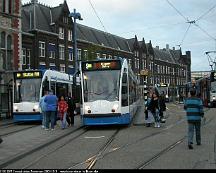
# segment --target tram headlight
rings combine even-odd
[[[117,111],[117,110],[119,106],[118,104],[114,104],[111,111],[113,112]]]
[[[18,106],[15,106],[13,107],[16,112],[18,112]]]
[[[90,113],[91,113],[91,111],[90,106],[85,106],[85,112]]]
[[[164,96],[167,98],[168,98],[168,95]]]
[[[213,95],[213,100],[216,100],[216,97],[214,96]]]
[[[33,109],[38,110],[39,109],[39,105],[34,105]]]

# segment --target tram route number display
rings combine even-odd
[[[87,62],[83,63],[82,69],[85,71],[101,70],[119,70],[121,67],[120,61],[105,61],[103,62]]]
[[[15,77],[18,79],[23,78],[21,79],[28,78],[37,78],[41,77],[41,72],[37,71],[38,72],[20,72],[16,73]]]

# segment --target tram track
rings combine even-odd
[[[4,168],[14,163],[15,163],[20,160],[36,152],[37,152],[42,149],[47,147],[60,140],[72,134],[78,132],[76,131],[83,130],[84,128],[84,132],[82,132],[69,140],[69,142],[70,142],[77,138],[81,135],[87,132],[89,128],[85,127],[82,126],[72,131],[70,131],[56,138],[52,139],[47,142],[40,145],[36,147],[21,154],[16,155],[13,157],[8,159],[4,162],[0,164],[0,169]],[[36,163],[41,159],[48,156],[48,154],[50,154],[58,150],[63,147],[65,147],[63,146],[69,143],[63,143],[65,144],[61,145],[57,148],[56,149],[49,152],[37,158],[33,161],[31,162],[23,168],[21,169],[26,169],[32,165]]]
[[[96,163],[97,160],[102,159],[112,153],[125,148],[136,144],[145,140],[153,137],[157,135],[161,134],[175,126],[182,123],[186,121],[186,120],[187,119],[183,118],[181,119],[180,119],[176,122],[171,124],[165,128],[160,131],[152,133],[148,135],[138,139],[130,143],[128,143],[110,150],[106,153],[104,151],[97,154],[96,154],[85,161],[81,163],[83,164],[86,163],[89,165],[84,169],[92,169]],[[180,144],[185,140],[187,136],[185,136],[180,139],[176,141],[164,149],[159,152],[149,159],[143,163],[141,164],[136,168],[134,169],[141,169],[145,167],[160,157],[174,148]],[[213,117],[204,122],[202,125],[203,127],[212,121]],[[113,139],[112,140],[113,142]]]
[[[143,163],[142,163],[136,168],[134,169],[142,169],[144,168],[156,160],[162,156],[166,153],[170,151],[174,148],[180,144],[185,140],[187,136],[185,136],[181,138],[170,145],[153,156],[149,159]],[[211,122],[213,119],[213,117],[208,120],[206,121],[208,122],[206,122],[201,125],[204,126]],[[196,167],[196,166],[197,165],[193,166]]]

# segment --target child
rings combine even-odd
[[[62,125],[62,129],[65,129],[66,127],[66,120],[68,105],[66,101],[65,101],[63,96],[61,96],[60,101],[58,103],[58,114],[59,114]]]

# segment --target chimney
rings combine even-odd
[[[166,44],[166,50],[169,50],[169,44]]]
[[[173,50],[175,50],[175,47],[173,47]]]
[[[159,50],[159,46],[155,46],[157,47],[155,48]]]

